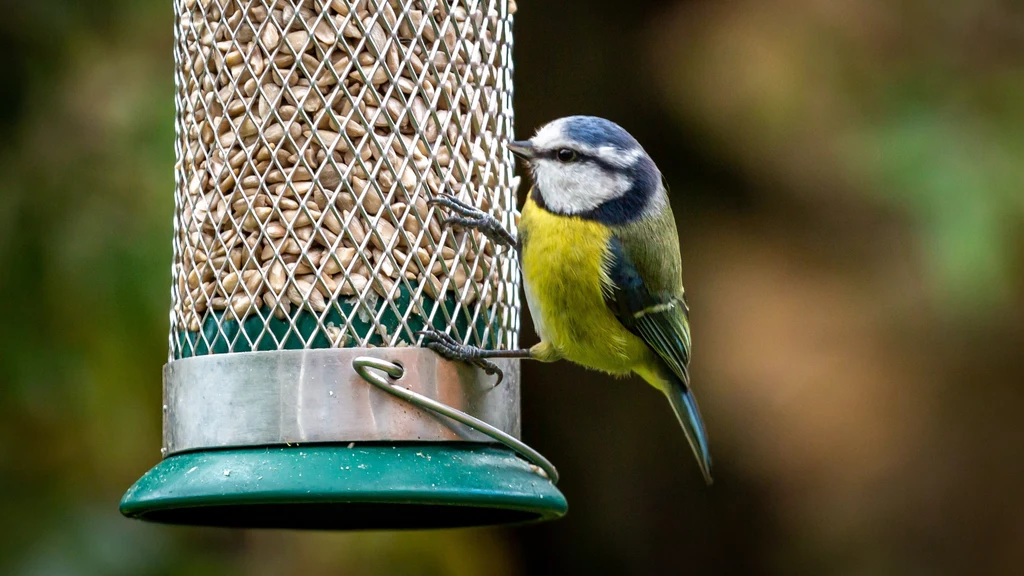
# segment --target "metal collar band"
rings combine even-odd
[[[517,438],[520,432],[519,393],[519,366],[517,361],[500,361],[499,366],[507,375],[499,387],[494,387],[494,378],[475,368],[446,362],[427,350],[412,348],[346,348],[221,354],[173,361],[164,366],[164,404],[163,455],[199,449],[308,443],[371,441],[492,441],[490,437],[451,419],[417,407],[370,384],[354,371],[352,363],[356,357],[375,357],[402,365],[405,373],[394,383],[486,422]]]

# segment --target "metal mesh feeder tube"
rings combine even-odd
[[[503,384],[474,367],[450,363],[417,346],[417,332],[429,327],[481,348],[517,348],[519,324],[519,272],[514,253],[475,231],[444,228],[440,211],[427,201],[445,192],[492,214],[514,231],[516,218],[513,161],[504,145],[512,136],[512,0],[176,0],[176,138],[174,252],[169,360],[164,369],[163,460],[125,494],[120,509],[128,516],[162,522],[230,526],[361,528],[455,526],[534,521],[562,516],[567,504],[553,484],[554,468],[520,441],[518,361],[502,361]]]

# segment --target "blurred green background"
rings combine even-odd
[[[717,467],[716,486],[705,489],[680,432],[661,396],[636,381],[616,381],[566,365],[524,366],[524,438],[559,465],[571,513],[558,523],[524,528],[400,533],[332,534],[160,527],[122,519],[116,509],[121,493],[159,458],[161,365],[166,361],[173,175],[173,10],[168,0],[6,2],[0,32],[5,82],[0,95],[0,323],[0,573],[13,575],[334,574],[516,575],[541,573],[1018,574],[1024,561],[1024,286],[1024,6],[1016,0],[803,0],[521,1],[515,24],[517,125],[521,135],[558,116],[587,112],[615,119],[643,142],[672,184],[695,336],[693,380],[705,414]]]

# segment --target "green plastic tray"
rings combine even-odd
[[[536,469],[507,449],[484,444],[452,443],[358,444],[352,446],[316,445],[203,451],[172,456],[162,461],[131,487],[121,500],[120,511],[129,517],[163,523],[250,528],[355,529],[423,529],[526,523],[556,519],[566,514],[567,501],[550,481],[537,473]]]

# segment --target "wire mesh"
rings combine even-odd
[[[176,0],[176,200],[170,346],[170,359],[216,353],[303,348],[412,345],[417,331],[428,325],[451,333],[464,342],[490,348],[517,347],[519,323],[518,264],[513,254],[478,233],[441,227],[442,214],[425,201],[445,191],[492,214],[514,232],[516,219],[514,163],[503,144],[513,136],[511,30],[514,1],[502,0]]]

